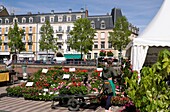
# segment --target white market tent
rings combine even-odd
[[[133,70],[137,70],[140,74],[140,70],[141,70],[143,65],[146,60],[146,58],[149,52],[157,51],[159,49],[157,48],[162,48],[166,47],[170,48],[170,0],[164,0],[164,1],[161,7],[156,15],[150,23],[142,33],[137,38],[133,39],[129,45],[127,47],[127,55],[130,56],[132,67],[133,65]],[[158,55],[153,53],[152,53],[152,55]],[[153,48],[150,50],[148,49]]]

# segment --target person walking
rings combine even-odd
[[[107,96],[105,108],[105,112],[110,112],[110,109],[109,109],[111,106],[111,100],[112,96],[116,96],[115,85],[113,82],[113,81],[117,75],[117,74],[116,70],[112,67],[112,62],[110,61],[108,61],[105,65],[104,69],[103,67],[102,77],[101,77],[103,80],[103,88],[105,91]]]
[[[8,58],[7,59],[6,63],[5,61],[6,69],[10,71],[11,69],[12,71],[12,59]]]

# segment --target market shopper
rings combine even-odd
[[[115,93],[115,84],[113,82],[115,81],[112,81],[116,79],[114,78],[118,75],[117,74],[115,70],[112,66],[112,62],[110,61],[109,61],[105,64],[105,68],[104,66],[102,76],[101,78],[103,79],[103,90],[104,90],[106,91],[107,99],[106,98],[105,112],[109,112],[109,108],[111,107],[111,100],[112,96],[113,96],[117,95]]]
[[[7,61],[5,63],[7,71],[8,70],[12,70],[12,59],[8,58],[7,57]]]

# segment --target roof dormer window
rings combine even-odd
[[[26,18],[22,18],[22,23],[26,23]]]
[[[14,18],[13,21],[13,23],[18,23],[18,19],[16,18]]]
[[[100,28],[102,29],[106,29],[105,21],[103,20],[102,19]]]
[[[45,21],[45,17],[41,17],[41,23],[44,23]]]
[[[91,21],[91,26],[94,30],[95,29],[95,25],[94,21]]]
[[[33,18],[31,16],[29,19],[29,23],[33,23]]]
[[[9,19],[7,17],[5,20],[5,24],[9,23]]]
[[[53,23],[54,23],[54,17],[50,17],[50,22]]]

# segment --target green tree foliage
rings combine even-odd
[[[54,34],[53,36],[54,32],[52,26],[51,26],[49,21],[46,21],[45,24],[43,24],[40,30],[41,38],[39,42],[40,44],[40,49],[44,51],[45,50],[46,50],[48,55],[49,50],[51,50],[56,53],[57,49],[58,51],[57,42],[57,38],[54,38]]]
[[[131,78],[126,78],[127,84],[128,82],[129,87],[127,91],[128,95],[131,99],[137,108],[141,110],[141,112],[169,112],[168,107],[170,103],[170,89],[167,84],[166,81],[168,76],[170,72],[170,52],[167,50],[163,50],[159,53],[158,60],[155,64],[150,67],[144,67],[141,72],[141,80],[139,84],[138,83],[138,78],[137,73],[134,73]]]
[[[25,51],[26,49],[25,50],[25,45],[22,41],[22,37],[24,36],[24,30],[23,29],[19,29],[19,28],[16,22],[15,21],[13,29],[12,27],[9,28],[8,37],[10,41],[8,44],[8,45],[11,50],[12,53],[13,51],[16,55],[17,52]]]
[[[91,22],[86,18],[82,18],[78,19],[75,23],[74,21],[74,26],[72,31],[70,33],[71,37],[68,41],[69,44],[71,48],[81,53],[81,60],[82,58],[82,53],[86,54],[90,51],[92,51],[93,43],[94,45],[93,41],[95,34],[96,30],[91,27]]]
[[[131,31],[129,29],[129,24],[125,16],[121,16],[123,17],[119,17],[117,20],[113,29],[113,32],[109,32],[110,36],[109,35],[109,40],[112,44],[115,49],[121,52],[124,48],[125,50],[125,48],[130,41],[129,36],[131,35]]]

